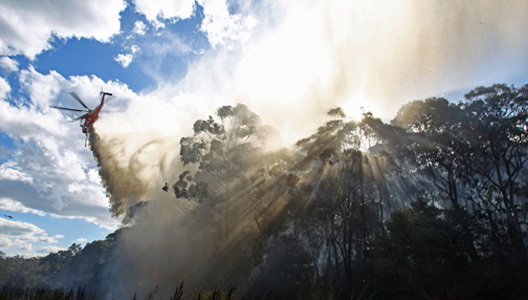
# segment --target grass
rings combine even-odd
[[[37,288],[30,288],[10,287],[6,286],[0,289],[0,300],[103,300],[104,298],[98,297],[96,293],[86,296],[86,288],[78,288],[76,292],[72,289],[68,291],[63,289]],[[186,297],[183,280],[168,300],[232,300],[235,288],[225,291],[215,288],[211,290],[199,290],[191,294]],[[152,292],[144,299],[149,300],[160,300],[156,296],[156,292]],[[137,298],[137,293],[134,293],[132,300],[142,300]]]

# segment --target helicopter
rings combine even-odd
[[[100,93],[102,96],[100,104],[96,108],[92,109],[88,108],[87,106],[80,98],[75,92],[68,93],[78,102],[85,108],[81,109],[68,108],[57,106],[50,105],[49,107],[51,108],[70,111],[79,112],[84,112],[84,114],[75,118],[71,121],[81,120],[81,125],[82,131],[86,136],[85,147],[87,142],[89,131],[94,123],[98,120],[100,113],[104,105],[105,97],[108,96],[112,96],[112,93],[101,91]]]

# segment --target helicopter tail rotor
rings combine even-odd
[[[100,95],[103,95],[112,96],[112,93],[106,92],[104,91],[104,87],[101,87]]]

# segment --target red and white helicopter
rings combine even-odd
[[[70,95],[82,105],[85,109],[78,109],[55,106],[50,105],[51,108],[77,112],[85,112],[85,114],[79,116],[71,121],[81,120],[81,124],[82,132],[86,135],[86,139],[88,138],[88,134],[93,124],[99,119],[99,114],[104,106],[105,96],[112,96],[112,93],[101,91],[102,98],[100,104],[96,108],[92,109],[88,108],[87,106],[80,98],[75,92],[70,92]]]

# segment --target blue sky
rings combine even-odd
[[[108,209],[113,202],[125,210],[139,201],[151,201],[171,196],[160,191],[165,182],[172,182],[179,172],[177,141],[191,130],[194,119],[208,117],[219,105],[245,103],[279,131],[286,145],[309,134],[325,120],[325,111],[340,105],[352,116],[361,114],[361,106],[388,121],[406,101],[444,95],[453,101],[461,100],[463,94],[476,86],[503,83],[519,86],[528,83],[528,36],[524,33],[528,25],[528,2],[521,0],[508,2],[508,7],[496,1],[383,1],[338,1],[328,0],[298,1],[170,0],[21,1],[7,0],[0,3],[0,172],[0,250],[10,255],[40,255],[66,248],[74,242],[83,244],[104,237],[120,226],[122,216],[112,217]],[[99,92],[102,88],[115,94],[104,108],[118,113],[102,115],[95,128],[105,144],[105,166],[112,166],[111,183],[102,184],[98,165],[89,149],[84,146],[84,137],[77,124],[67,121],[76,114],[50,109],[48,105],[79,106],[67,93],[74,91],[92,108],[100,102]],[[115,198],[106,197],[109,191]]]

